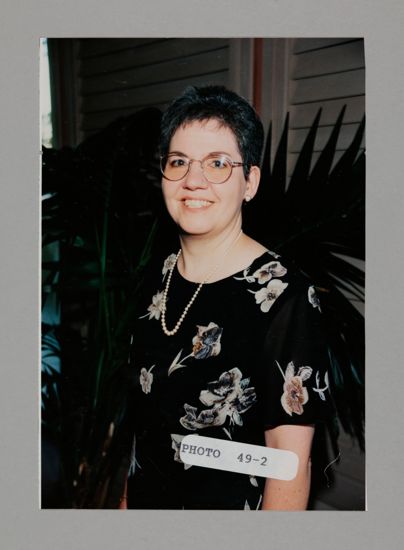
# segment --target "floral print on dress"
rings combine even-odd
[[[303,366],[299,368],[297,374],[295,374],[295,367],[293,362],[290,362],[287,366],[285,373],[284,374],[278,362],[276,362],[285,380],[283,387],[284,392],[281,397],[281,404],[286,413],[291,416],[294,414],[301,415],[304,411],[303,407],[307,402],[309,398],[307,388],[303,386],[303,382],[307,380],[311,376],[313,369],[308,366]]]
[[[258,269],[254,272],[253,277],[257,279],[259,284],[263,284],[269,281],[273,278],[283,277],[287,273],[287,269],[283,266],[277,261],[272,261],[265,264]]]
[[[184,409],[186,413],[180,420],[181,425],[186,429],[194,431],[201,428],[205,428],[223,425],[229,417],[231,425],[243,426],[243,421],[241,415],[253,406],[257,400],[257,396],[253,387],[248,387],[250,378],[242,379],[242,372],[238,368],[234,368],[221,374],[219,379],[207,384],[207,389],[200,392],[199,398],[202,403],[211,408],[203,410],[198,414],[197,408],[184,403]]]
[[[313,285],[308,288],[308,298],[309,302],[313,307],[314,308],[318,308],[321,313],[320,301],[315,290],[315,288]]]
[[[223,329],[213,322],[210,322],[207,326],[197,325],[197,334],[193,337],[192,342],[193,347],[191,353],[181,359],[182,348],[171,364],[168,371],[168,375],[180,368],[188,366],[182,362],[191,357],[198,360],[216,356],[221,352],[221,338]]]
[[[151,387],[153,380],[153,375],[151,372],[155,365],[153,365],[148,371],[144,368],[141,369],[139,378],[142,389],[142,390],[145,394],[149,394],[151,391]]]
[[[260,304],[260,308],[262,312],[267,313],[281,293],[286,289],[289,283],[285,283],[278,279],[272,279],[265,287],[256,292],[249,289],[248,291],[255,295],[256,304]]]
[[[251,266],[245,269],[241,277],[232,277],[236,280],[243,280],[251,284],[255,283],[261,285],[267,284],[266,286],[257,290],[247,289],[250,293],[254,294],[256,303],[260,305],[261,312],[267,313],[270,309],[275,301],[288,285],[288,283],[282,281],[278,278],[285,276],[289,271],[278,261],[273,260],[265,263],[251,274],[250,275]],[[280,256],[270,251],[266,251],[276,259],[281,257]]]
[[[162,271],[163,279],[162,278],[163,282],[169,270],[173,269],[175,265],[177,257],[176,254],[172,253],[165,259]]]
[[[136,458],[136,435],[134,435],[132,445],[130,457],[130,464],[128,472],[128,477],[130,477],[134,475],[136,471],[136,469],[142,469]]]
[[[275,252],[270,250],[268,250],[266,251],[276,259],[280,258],[281,256]]]
[[[253,475],[249,475],[249,480],[252,486],[256,487],[257,489],[259,485],[258,484],[256,477]]]
[[[251,266],[250,266],[243,270],[243,276],[241,277],[232,277],[236,280],[244,280],[250,283],[254,283],[255,282],[255,278],[251,275],[249,275],[249,272],[251,268]]]
[[[251,267],[251,265],[243,271],[243,277],[232,277],[236,280],[244,280],[250,283],[254,283],[256,279],[259,284],[263,284],[267,282],[273,278],[278,278],[283,276],[287,274],[287,269],[278,261],[272,261],[264,264],[251,275],[249,274]],[[279,257],[277,254],[275,257]]]
[[[138,318],[141,319],[146,317],[150,320],[154,318],[154,319],[159,320],[162,312],[163,304],[163,291],[158,291],[152,298],[152,303],[147,307],[148,313]]]
[[[179,462],[184,464],[184,469],[186,470],[188,469],[193,466],[191,464],[187,464],[182,461],[180,457],[180,449],[182,440],[185,436],[184,435],[176,434],[169,434],[171,435],[172,443],[172,449],[175,451],[174,456],[174,461]]]
[[[244,511],[251,511],[251,508],[249,504],[247,498],[244,505]],[[259,510],[262,500],[262,496],[260,493],[260,495],[257,506],[256,506],[255,510]]]
[[[322,401],[325,401],[326,399],[324,392],[328,390],[329,390],[329,383],[328,372],[326,371],[324,375],[324,383],[325,385],[321,388],[319,387],[320,383],[320,376],[318,370],[315,378],[316,382],[316,386],[311,389],[318,394]]]
[[[192,355],[197,359],[204,359],[212,356],[216,356],[220,353],[221,347],[220,341],[223,329],[211,321],[208,326],[197,325],[197,333],[192,340],[193,346]]]

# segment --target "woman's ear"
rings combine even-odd
[[[254,197],[258,190],[260,179],[261,172],[259,167],[254,165],[250,169],[250,171],[246,181],[247,183],[245,194],[245,199],[248,201]]]

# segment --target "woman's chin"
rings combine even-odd
[[[213,228],[204,226],[198,226],[187,224],[182,224],[178,226],[181,234],[189,236],[193,236],[191,235],[198,236],[207,235],[213,232]]]
[[[195,219],[193,220],[185,219],[181,219],[177,221],[177,225],[181,233],[185,235],[204,235],[212,233],[213,234],[217,232],[218,228],[213,224],[207,220],[199,220]]]

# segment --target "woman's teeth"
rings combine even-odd
[[[210,203],[209,201],[201,200],[197,200],[193,199],[193,200],[188,199],[184,201],[185,205],[186,206],[192,208],[201,208],[210,205]]]

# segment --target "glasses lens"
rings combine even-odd
[[[227,157],[221,156],[209,156],[203,163],[203,168],[206,179],[212,183],[222,183],[226,181],[230,176],[232,171],[232,165],[231,161]]]
[[[172,155],[161,158],[161,170],[165,178],[172,181],[176,181],[179,180],[185,176],[188,170],[188,160],[180,156],[175,155]]]

